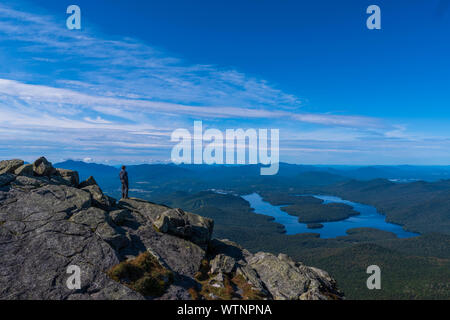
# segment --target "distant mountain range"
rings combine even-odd
[[[312,184],[327,184],[350,179],[362,180],[387,179],[396,182],[407,182],[420,180],[427,181],[434,181],[450,179],[450,166],[413,166],[409,165],[391,166],[367,166],[363,167],[345,166],[320,166],[280,163],[279,173],[275,176],[260,176],[260,165],[235,165],[231,166],[221,165],[190,165],[156,164],[128,165],[127,170],[136,182],[147,182],[152,181],[195,178],[205,180],[213,179],[217,181],[223,180],[246,179],[263,179],[267,180],[283,178],[300,178]],[[117,183],[117,176],[120,170],[119,168],[107,165],[70,160],[55,164],[61,168],[79,171],[81,179],[93,175],[105,184]]]

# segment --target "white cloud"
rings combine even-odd
[[[242,118],[246,119],[251,118],[269,119],[278,118],[284,118],[304,122],[317,124],[358,127],[378,127],[382,124],[375,118],[318,114],[296,113],[290,111],[257,109],[220,106],[193,106],[163,102],[88,95],[73,90],[57,88],[47,86],[26,84],[16,81],[4,79],[0,79],[0,97],[8,97],[37,104],[45,103],[52,106],[54,113],[68,112],[66,107],[62,108],[60,106],[68,106],[69,109],[76,105],[78,110],[88,109],[128,119],[138,120],[137,114],[152,114],[157,113],[175,116],[184,116],[214,118]],[[102,124],[111,123],[108,121],[104,121],[99,115],[96,120],[85,116],[84,120],[91,123]]]
[[[20,50],[30,53],[30,60],[36,61],[43,60],[60,61],[54,74],[49,74],[48,83],[56,82],[52,76],[68,72],[79,80],[57,78],[57,83],[64,83],[77,89],[80,85],[84,90],[104,95],[114,91],[114,96],[129,97],[198,105],[222,105],[260,109],[264,107],[289,108],[297,108],[300,104],[300,99],[291,94],[285,93],[263,80],[248,76],[235,70],[208,65],[193,65],[168,55],[138,40],[129,38],[111,39],[85,30],[81,33],[68,31],[63,24],[54,21],[53,17],[15,10],[0,3],[0,41],[14,41],[25,43]]]
[[[412,142],[423,141],[423,148],[431,148],[441,145],[448,146],[449,142],[434,138],[427,141],[412,136],[404,126],[393,126],[380,119],[355,115],[314,114],[302,109],[303,101],[299,97],[282,91],[276,85],[233,69],[210,65],[193,64],[171,56],[139,40],[127,38],[111,39],[91,29],[81,32],[68,32],[64,25],[49,15],[27,12],[27,7],[19,2],[17,10],[0,3],[0,45],[4,48],[0,62],[0,157],[17,150],[29,157],[39,156],[39,151],[81,159],[90,154],[98,161],[115,160],[142,161],[148,159],[164,160],[170,156],[170,133],[178,127],[191,128],[193,120],[205,120],[210,126],[239,127],[272,126],[281,130],[281,149],[302,161],[299,155],[318,154],[325,159],[333,159],[330,154],[358,154],[376,157],[383,153],[398,152],[413,148]]]
[[[107,124],[111,123],[111,122],[104,119],[99,116],[98,115],[96,119],[93,119],[89,117],[84,117],[83,119],[88,122],[98,124]]]

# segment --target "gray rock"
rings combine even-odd
[[[57,174],[63,178],[65,180],[71,185],[76,187],[79,183],[79,177],[78,172],[72,170],[60,169],[56,169]]]
[[[89,178],[84,181],[80,183],[78,187],[80,188],[84,188],[89,186],[98,185],[95,179],[93,178],[95,177],[90,176]]]
[[[107,222],[108,219],[107,212],[98,208],[90,207],[90,208],[78,212],[70,217],[69,221],[79,224],[87,225],[92,231],[96,231],[100,224]]]
[[[164,206],[158,205],[154,203],[140,199],[134,198],[129,198],[127,199],[121,199],[117,205],[119,209],[125,209],[129,211],[133,216],[136,221],[140,224],[153,223],[158,218],[160,214],[169,209],[168,207]]]
[[[25,164],[21,166],[14,171],[14,174],[17,175],[33,176],[34,171],[33,170],[33,165],[31,164]]]
[[[134,231],[130,229],[131,239],[134,240],[128,250],[132,249],[137,250],[148,251],[154,254],[162,264],[179,275],[191,277],[198,271],[202,260],[206,257],[206,252],[199,246],[187,240],[168,234],[157,232],[151,224],[147,224]],[[126,250],[122,253],[126,254]]]
[[[100,224],[96,230],[96,233],[105,241],[109,244],[117,251],[118,251],[128,246],[129,242],[129,240],[126,233],[122,233],[111,225],[111,224],[107,222],[104,222]]]
[[[17,176],[12,184],[13,187],[18,189],[25,190],[30,190],[35,189],[47,185],[51,182],[48,178],[44,177],[39,177],[21,176]]]
[[[222,254],[217,254],[210,262],[211,270],[210,268],[211,273],[219,273],[230,274],[234,271],[236,267],[236,263],[235,259],[229,256]]]
[[[184,211],[180,209],[168,209],[159,215],[159,217],[154,221],[154,225],[163,233],[169,233],[181,237],[186,238],[190,238],[192,235],[192,229],[189,220],[188,220]]]
[[[9,173],[14,173],[15,170],[24,164],[24,162],[23,160],[15,159],[13,160],[6,160],[0,161],[0,174]]]
[[[211,238],[213,226],[213,221],[210,219],[201,217],[193,214],[187,213],[180,209],[168,209],[160,214],[153,223],[162,233],[167,233],[187,239],[205,248],[206,248]]]
[[[281,300],[289,300],[312,299],[322,300],[327,299],[340,299],[342,295],[337,289],[335,281],[324,271],[297,263],[285,255],[276,256],[270,253],[258,252],[248,261],[248,265],[257,272],[259,278],[264,284],[274,299]]]
[[[158,205],[148,201],[134,198],[123,199],[117,204],[121,208],[126,209],[133,213],[138,223],[142,224],[151,223],[161,232],[171,234],[188,240],[198,245],[204,249],[206,249],[211,238],[214,223],[212,219],[207,218],[178,209],[172,209],[165,206]]]
[[[79,224],[85,225],[98,235],[105,241],[108,243],[117,251],[127,246],[129,241],[127,237],[126,233],[118,229],[110,219],[107,212],[98,208],[92,207],[90,208],[79,212],[73,215],[69,220],[70,221]]]
[[[104,196],[107,198],[107,199],[111,207],[116,207],[117,203],[117,199],[114,198],[107,195]]]
[[[8,194],[11,201],[4,201],[0,203],[0,235],[0,251],[2,255],[0,262],[0,299],[99,299],[143,299],[141,295],[114,281],[107,277],[105,272],[119,262],[116,252],[99,236],[94,233],[88,224],[95,224],[101,221],[101,212],[90,208],[90,197],[86,192],[66,186],[45,185],[45,186],[27,191],[12,188]],[[78,265],[81,270],[81,290],[68,289],[66,282],[69,276],[66,269],[70,265]],[[95,218],[78,220],[81,216],[80,212],[92,214]],[[75,217],[72,221],[68,220],[71,216]]]
[[[9,184],[16,179],[15,175],[8,173],[3,173],[5,174],[0,174],[0,187],[2,187]]]
[[[163,296],[157,298],[156,300],[192,300],[192,298],[186,287],[177,285],[171,285]]]
[[[40,157],[40,158],[36,160],[33,164],[33,170],[35,175],[40,176],[50,176],[54,174],[55,174],[56,170],[52,165],[45,157]]]
[[[109,200],[103,193],[99,186],[97,185],[91,185],[80,189],[87,192],[91,195],[92,199],[92,205],[102,209],[107,210],[111,207]]]
[[[78,189],[65,186],[47,185],[30,191],[24,191],[13,188],[9,193],[10,199],[7,203],[3,202],[0,207],[0,221],[3,216],[7,220],[11,220],[33,222],[39,222],[46,221],[60,213],[68,218],[75,213],[81,210],[91,207],[91,200],[88,193]]]
[[[236,274],[240,275],[251,285],[253,289],[260,292],[264,295],[270,297],[270,294],[265,285],[261,280],[255,270],[250,267],[251,266],[245,265],[240,265],[242,266],[238,266],[236,270]]]
[[[232,257],[236,261],[241,264],[247,264],[246,260],[252,257],[252,255],[249,251],[242,247],[238,244],[227,239],[222,239],[220,240],[216,239],[212,239],[209,244],[208,250],[211,252],[212,256],[216,255],[221,254]]]
[[[129,211],[124,209],[119,209],[121,210],[116,210],[109,212],[109,215],[112,221],[118,226],[120,226],[124,224],[127,220],[131,220],[133,218],[132,217]]]

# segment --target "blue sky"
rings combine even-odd
[[[232,1],[103,1],[7,1],[0,2],[0,158],[22,158],[29,161],[43,154],[53,161],[68,159],[92,159],[97,162],[134,163],[170,160],[170,134],[176,127],[192,130],[193,120],[202,120],[206,128],[280,128],[280,160],[294,163],[327,164],[449,164],[450,160],[450,0],[349,1],[266,1],[262,0]],[[82,14],[82,30],[69,30],[65,27],[66,9],[69,4],[79,4]],[[381,6],[382,30],[366,29],[366,9],[371,3]]]

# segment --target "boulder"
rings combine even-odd
[[[98,185],[95,179],[93,178],[95,177],[90,176],[89,178],[84,181],[80,183],[78,187],[80,188],[84,188],[89,186]]]
[[[9,173],[14,173],[15,170],[20,167],[24,164],[24,161],[23,160],[15,159],[13,160],[6,160],[0,161],[0,174]]]
[[[247,283],[249,283],[253,289],[261,293],[266,296],[270,296],[270,294],[267,290],[264,283],[263,283],[254,269],[247,265],[241,265],[243,266],[238,266],[236,270],[236,274],[242,276]]]
[[[2,187],[9,184],[16,179],[15,175],[8,173],[3,173],[5,174],[0,174],[0,187]]]
[[[74,186],[78,186],[79,182],[79,176],[77,171],[62,169],[56,169],[57,174],[63,178],[65,180],[71,185]]]
[[[259,278],[264,284],[274,299],[281,300],[289,300],[312,299],[317,300],[336,299],[340,299],[342,295],[337,289],[335,281],[326,272],[319,269],[308,267],[294,261],[286,255],[280,254],[278,257],[270,253],[258,252],[253,257],[248,260],[248,266],[255,270]]]
[[[254,292],[259,292],[261,296],[270,298],[270,294],[267,290],[264,284],[259,277],[256,271],[248,265],[247,260],[251,259],[253,256],[250,252],[239,245],[227,239],[213,239],[210,243],[208,250],[213,257],[210,263],[211,268],[209,272],[214,273],[221,269],[234,274],[234,275],[241,276],[251,287]],[[220,275],[223,271],[219,271]]]
[[[92,205],[99,208],[106,210],[109,210],[111,206],[108,198],[104,195],[102,191],[98,185],[90,185],[80,189],[87,192],[91,195],[92,199]]]
[[[219,273],[230,274],[234,271],[236,267],[236,263],[235,259],[229,256],[222,254],[217,254],[210,262],[211,269],[210,270],[212,274]]]
[[[129,210],[134,216],[139,224],[144,224],[150,222],[161,232],[171,234],[188,240],[198,245],[204,249],[206,249],[211,238],[214,223],[212,219],[207,218],[178,209],[172,209],[165,206],[158,205],[151,202],[135,198],[131,198],[119,200],[118,207]]]
[[[40,158],[36,160],[33,164],[33,170],[35,175],[40,176],[50,176],[54,174],[55,174],[56,170],[55,169],[50,162],[49,163],[45,157],[40,157]]]
[[[247,259],[251,258],[252,254],[247,250],[238,244],[227,239],[212,239],[209,243],[208,250],[211,254],[213,256],[220,254],[232,257],[237,263],[241,264],[245,264]]]
[[[33,165],[31,164],[24,164],[15,170],[14,173],[16,175],[33,176],[34,171],[33,169]]]
[[[117,199],[114,198],[107,195],[105,195],[109,202],[111,207],[116,207],[117,203]]]
[[[119,226],[123,225],[126,221],[126,220],[131,218],[131,215],[129,211],[124,209],[119,209],[121,210],[116,210],[109,212],[109,215],[112,221],[118,226]]]
[[[125,209],[132,213],[137,222],[141,224],[145,224],[149,222],[152,223],[158,218],[160,214],[169,209],[168,207],[156,204],[151,202],[136,198],[129,198],[125,199],[121,199],[117,205],[119,209]]]
[[[142,246],[140,250],[147,250],[157,257],[161,264],[183,277],[193,277],[195,273],[199,270],[202,260],[205,259],[206,253],[204,249],[192,242],[173,235],[157,232],[151,224],[141,225],[136,231],[130,231],[132,241],[132,245],[128,250],[132,249],[134,247]],[[127,249],[122,252],[125,254]]]
[[[196,215],[187,213],[180,209],[168,209],[161,213],[153,222],[156,228],[163,233],[167,233],[187,239],[199,245],[204,248],[206,248],[211,238],[213,226],[213,220]]]
[[[191,227],[188,221],[184,217],[184,212],[180,209],[171,209],[162,213],[154,222],[155,227],[161,232],[166,233],[170,233],[181,237],[186,238],[190,237],[192,233]]]
[[[30,190],[39,188],[49,184],[49,179],[44,177],[40,177],[26,176],[18,175],[20,176],[16,176],[15,180],[12,184],[16,189],[25,190]]]

